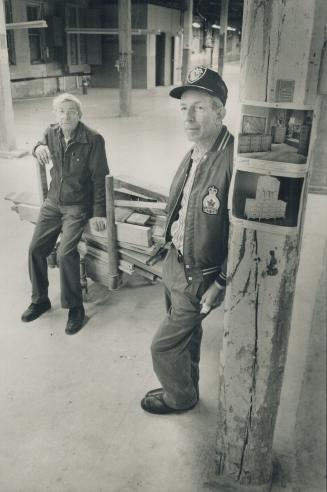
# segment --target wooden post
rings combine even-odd
[[[0,11],[0,109],[0,155],[2,156],[7,153],[16,149],[14,131],[14,119],[12,101],[10,83],[10,77],[8,55],[7,46],[4,2],[1,0]]]
[[[183,17],[183,45],[182,68],[182,82],[184,83],[187,77],[190,67],[191,63],[190,63],[192,43],[193,37],[192,27],[193,15],[193,0],[188,0],[185,2],[187,6],[184,12]]]
[[[115,222],[114,189],[114,180],[113,176],[108,175],[105,179],[106,187],[106,207],[107,227],[108,249],[108,274],[109,278],[108,285],[109,290],[114,290],[118,289],[119,279],[118,259],[117,238],[116,226]]]
[[[39,193],[40,206],[42,204],[46,198],[48,193],[48,185],[47,174],[45,165],[43,165],[36,159],[35,159],[37,178]]]
[[[241,109],[239,134],[235,146],[235,165],[229,201],[231,220],[223,344],[220,365],[217,453],[217,472],[220,484],[232,484],[240,491],[243,484],[261,492],[269,490],[272,473],[272,445],[286,359],[303,221],[308,185],[308,179],[317,128],[316,107],[319,64],[324,41],[324,26],[327,16],[325,0],[313,0],[308,3],[301,0],[276,0],[272,2],[246,0],[244,7],[241,64]],[[276,139],[276,127],[282,135],[281,140]],[[305,144],[311,140],[308,153]]]
[[[131,46],[131,0],[120,0],[118,3],[119,36],[119,86],[120,108],[120,116],[129,116],[131,113],[131,93],[132,83],[131,60],[132,49]]]
[[[228,21],[228,10],[229,0],[221,0],[220,17],[219,43],[218,64],[218,72],[222,77],[223,73],[224,63],[225,43],[227,33]]]

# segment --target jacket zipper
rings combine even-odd
[[[58,199],[59,204],[60,202],[60,198],[62,186],[63,180],[63,165],[65,161],[66,152],[67,152],[69,148],[74,144],[70,143],[66,148],[65,150],[64,148],[64,153],[63,158],[61,164],[61,168],[60,185]],[[60,145],[62,148],[62,143],[60,139]]]

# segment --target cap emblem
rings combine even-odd
[[[206,68],[200,67],[196,67],[190,71],[187,78],[187,82],[192,83],[196,82],[197,81],[203,76],[206,71]]]

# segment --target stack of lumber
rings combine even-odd
[[[165,210],[168,196],[167,190],[155,185],[149,185],[135,178],[121,176],[114,178],[114,208],[118,256],[118,269],[129,274],[138,273],[151,280],[161,279],[162,275],[162,264],[165,253],[165,244],[164,235],[166,220],[166,214]],[[86,275],[104,285],[108,285],[109,258],[111,253],[108,249],[108,230],[96,231],[89,222],[86,226],[78,248],[86,266]],[[5,198],[13,202],[12,209],[18,213],[21,219],[36,223],[40,208],[40,199],[36,193],[10,193]]]
[[[162,263],[166,251],[164,247],[165,243],[164,236],[166,221],[166,207],[168,195],[168,191],[161,187],[147,184],[138,179],[124,176],[114,177],[114,199],[118,257],[118,266],[119,270],[129,274],[137,273],[150,280],[162,279]],[[79,250],[86,260],[86,267],[87,275],[94,279],[98,276],[102,265],[106,265],[108,261],[108,246],[107,231],[96,231],[88,224],[84,231]]]

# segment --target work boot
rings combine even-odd
[[[79,306],[77,306],[69,309],[67,325],[66,326],[65,333],[71,335],[76,333],[82,328],[85,318],[85,311],[83,305]]]
[[[49,299],[47,299],[47,300],[41,303],[31,303],[29,307],[25,310],[20,319],[24,322],[28,322],[32,321],[36,319],[51,308],[51,304]]]

